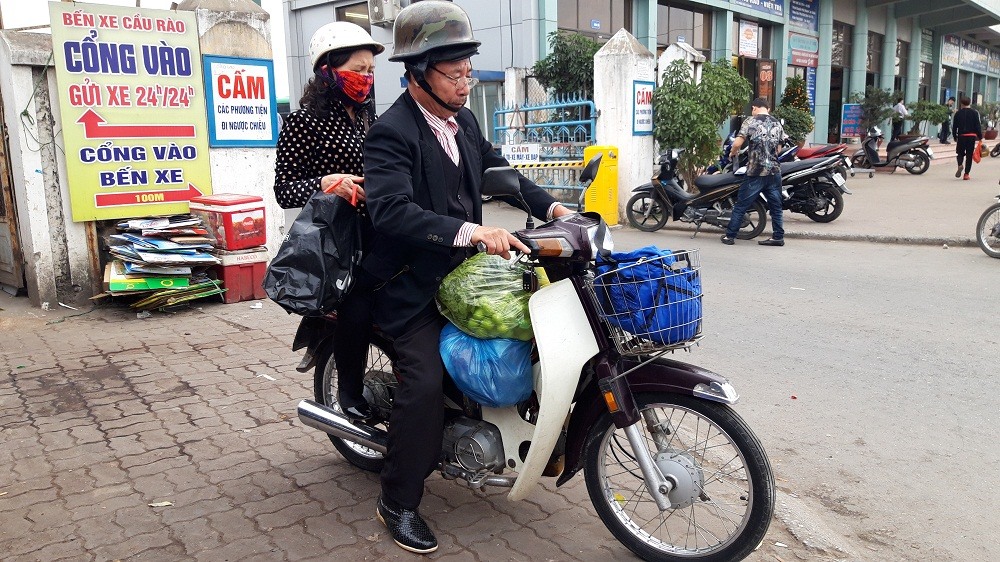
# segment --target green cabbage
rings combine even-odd
[[[478,338],[508,338],[527,341],[533,338],[528,307],[529,292],[522,290],[523,274],[528,268],[522,264],[512,263],[498,256],[478,253],[461,264],[443,279],[437,295],[437,305],[442,314],[464,332]]]

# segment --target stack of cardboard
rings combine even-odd
[[[221,260],[207,252],[215,248],[199,218],[187,215],[130,220],[117,224],[119,233],[109,236],[109,250],[114,259],[105,267],[104,290],[113,295],[127,295],[150,293],[130,306],[140,310],[161,308],[187,301],[219,294],[226,291],[204,273],[208,266],[219,264]]]

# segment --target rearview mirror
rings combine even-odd
[[[498,196],[519,196],[520,192],[519,173],[510,166],[488,168],[483,174],[482,195],[495,197]]]
[[[603,154],[599,153],[588,162],[579,177],[579,183],[587,183],[592,181],[596,176]]]

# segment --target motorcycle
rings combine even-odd
[[[730,156],[732,145],[735,140],[738,131],[732,131],[723,143],[723,147],[718,161],[705,169],[705,173],[710,174],[729,171],[740,168],[746,165],[748,145],[745,144],[734,161]],[[790,143],[786,143],[787,146],[779,153],[777,158],[779,162],[791,162],[795,160],[801,150],[798,145]]]
[[[703,224],[707,223],[723,229],[727,227],[744,175],[735,173],[703,174],[695,179],[694,184],[699,190],[699,194],[691,194],[684,190],[678,182],[677,173],[677,162],[684,149],[670,149],[660,155],[658,159],[660,170],[651,182],[636,187],[626,206],[626,212],[629,222],[633,227],[646,232],[652,232],[661,229],[671,217],[676,221],[695,223],[697,227],[693,237],[697,235]],[[761,234],[766,226],[766,206],[759,201],[754,201],[744,218],[737,235],[739,239],[751,239]]]
[[[832,222],[842,214],[844,205],[843,194],[851,194],[846,185],[846,181],[839,170],[843,163],[843,156],[837,155],[821,159],[812,159],[780,164],[782,179],[782,206],[784,210],[804,214],[814,221],[822,223]],[[761,198],[766,201],[762,193]]]
[[[666,352],[692,345],[701,332],[685,342],[663,345],[632,335],[609,323],[599,295],[600,279],[609,273],[596,273],[595,260],[611,251],[613,244],[609,228],[596,213],[575,213],[514,234],[531,250],[520,260],[545,269],[551,283],[533,292],[528,302],[537,355],[533,365],[534,391],[528,401],[506,408],[491,408],[475,403],[446,383],[446,418],[440,475],[463,482],[475,489],[491,486],[509,488],[509,500],[529,498],[542,478],[554,478],[560,487],[582,470],[590,500],[602,521],[617,539],[644,560],[671,562],[686,560],[743,560],[761,543],[769,525],[775,505],[774,476],[761,442],[732,408],[739,395],[724,377],[699,367],[663,357]],[[377,330],[371,342],[363,393],[377,416],[369,423],[352,422],[337,405],[336,373],[330,338],[336,315],[322,319],[327,329],[299,328],[293,348],[308,348],[303,365],[315,364],[315,400],[302,400],[297,415],[304,424],[327,433],[337,450],[352,464],[366,471],[380,471],[387,448],[386,426],[398,382],[392,340]],[[520,197],[516,172],[508,167],[484,180],[484,192],[497,196]],[[683,263],[690,273],[700,268],[696,251],[676,253],[677,266]],[[588,184],[597,172],[588,165],[580,179]]]
[[[990,206],[985,210],[978,220],[976,229],[977,241],[981,249],[989,256],[995,258],[1000,258],[1000,195],[996,195],[997,203]]]
[[[828,144],[811,147],[803,147],[799,149],[796,155],[798,160],[804,160],[822,158],[827,158],[833,156],[841,156],[842,161],[835,169],[846,181],[847,175],[854,176],[853,164],[850,158],[845,155],[847,148],[847,144],[841,143],[839,144]]]
[[[843,155],[847,148],[847,144],[829,144],[812,147],[800,147],[792,142],[786,137],[785,147],[778,153],[777,160],[782,163],[808,159],[825,158],[836,155]],[[739,129],[734,129],[723,143],[723,147],[718,161],[706,168],[705,173],[712,174],[720,172],[730,171],[734,168],[738,169],[746,164],[746,152],[749,147],[745,146],[740,150],[737,160],[733,161],[730,157],[730,151]],[[848,175],[854,176],[853,165],[850,158],[842,156],[843,161],[836,169],[845,180]]]
[[[920,175],[927,171],[934,152],[929,146],[929,137],[921,136],[909,141],[891,141],[887,146],[887,154],[884,161],[877,152],[885,137],[878,126],[869,127],[861,148],[853,154],[851,160],[854,167],[867,169],[889,167],[895,168],[901,166],[911,174]]]

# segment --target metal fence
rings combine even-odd
[[[582,160],[584,148],[593,144],[596,127],[596,108],[593,101],[579,96],[566,96],[547,99],[539,103],[528,102],[524,104],[497,108],[493,117],[493,141],[495,145],[532,143],[540,145],[539,156],[541,161],[560,160]]]
[[[514,166],[523,175],[541,187],[545,188],[557,200],[569,208],[578,208],[583,189],[579,181],[579,176],[584,166],[584,161],[547,162],[536,164],[518,164]]]

